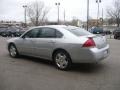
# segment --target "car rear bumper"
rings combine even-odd
[[[105,45],[107,46],[101,49],[96,48],[84,49],[80,51],[79,52],[78,50],[76,55],[74,54],[71,56],[73,63],[95,63],[100,61],[108,57],[110,53],[109,46],[110,45]]]

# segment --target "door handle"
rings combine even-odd
[[[56,43],[53,41],[49,41],[51,42],[47,42],[50,43]]]

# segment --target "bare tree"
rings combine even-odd
[[[27,15],[29,18],[32,24],[36,26],[41,25],[44,23],[46,23],[44,22],[48,19],[46,17],[49,11],[49,9],[43,4],[45,3],[41,1],[37,2],[38,1],[34,2],[30,5],[27,6]]]
[[[120,0],[115,0],[112,8],[108,8],[107,11],[108,16],[113,19],[115,19],[117,26],[118,28],[120,24]]]

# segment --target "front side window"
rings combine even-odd
[[[38,29],[34,29],[29,31],[22,37],[27,38],[37,38],[39,31]]]

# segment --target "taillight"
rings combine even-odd
[[[83,47],[95,47],[96,46],[94,40],[91,38],[89,38],[83,45]]]

